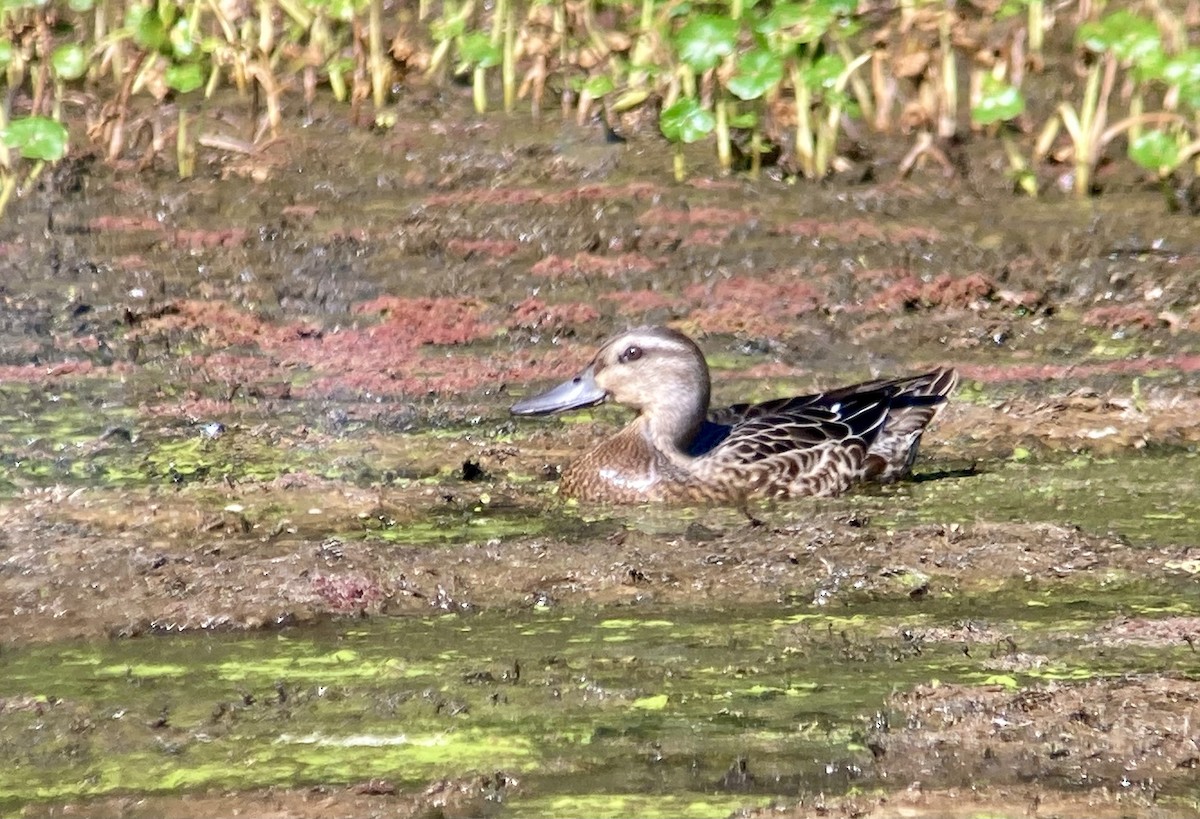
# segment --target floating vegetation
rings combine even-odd
[[[505,816],[554,814],[712,816],[810,791],[835,794],[884,784],[889,760],[873,764],[870,744],[901,741],[905,729],[900,715],[887,732],[889,694],[943,689],[974,697],[1007,696],[1044,703],[1046,691],[1086,685],[1099,692],[1129,683],[1129,673],[1196,667],[1188,646],[1162,639],[1112,650],[1129,618],[1131,597],[1107,589],[1078,602],[1061,596],[1031,608],[1020,593],[995,594],[986,620],[969,599],[863,606],[851,617],[810,607],[659,609],[647,620],[606,618],[603,614],[531,612],[341,621],[324,626],[247,636],[211,635],[6,649],[0,741],[9,763],[0,773],[0,810],[49,813],[52,803],[117,794],[339,785],[380,777],[406,789],[466,770],[502,771],[520,778],[523,788],[505,796]],[[1122,759],[1121,776],[1138,783],[1164,752],[1156,748]],[[1162,784],[1195,791],[1184,770]],[[1087,641],[1061,630],[1065,622],[1089,635]],[[935,766],[926,777],[937,788],[944,777]],[[1147,730],[1159,730],[1165,715],[1156,713]],[[1144,631],[1167,620],[1136,620]],[[1189,682],[1177,682],[1185,708]]]

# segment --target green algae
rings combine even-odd
[[[1054,457],[979,462],[967,475],[939,475],[926,464],[917,466],[917,480],[886,487],[866,487],[842,498],[820,502],[822,507],[867,517],[876,525],[900,528],[923,523],[956,524],[1021,522],[1072,525],[1097,534],[1111,533],[1127,539],[1133,544],[1194,544],[1200,527],[1200,453],[1193,449],[1158,449],[1105,458],[1084,453]],[[781,520],[802,516],[807,511],[799,506],[782,511]]]
[[[918,464],[916,480],[889,486],[865,486],[839,499],[802,499],[781,505],[767,500],[751,508],[778,526],[810,517],[814,507],[850,514],[896,530],[924,523],[957,524],[1021,522],[1077,526],[1087,532],[1118,535],[1134,544],[1194,544],[1200,527],[1200,453],[1194,448],[1159,448],[1101,457],[1084,452],[1039,457],[1028,451],[1014,459],[981,461],[962,474],[938,473],[938,465],[927,461]],[[562,507],[579,520],[618,523],[628,529],[649,533],[679,532],[681,522],[697,521],[709,526],[735,525],[745,517],[736,509],[700,507],[639,507],[632,511],[590,508],[569,502]],[[930,578],[910,567],[886,578],[902,594],[921,586]],[[1168,568],[1182,572],[1196,571],[1190,562],[1180,560]]]
[[[140,393],[136,387],[85,378],[65,392],[28,385],[6,385],[0,406],[0,497],[23,488],[59,485],[125,489],[263,483],[295,472],[359,486],[424,486],[460,490],[466,485],[457,476],[471,449],[460,452],[463,439],[496,443],[512,439],[509,427],[454,426],[380,437],[364,426],[334,437],[288,439],[261,431],[256,422],[269,420],[276,430],[293,420],[300,427],[307,414],[302,402],[292,402],[286,415],[265,416],[245,407],[232,414],[238,420],[219,432],[200,425],[149,425],[123,404]],[[1134,542],[1185,543],[1200,526],[1200,455],[1195,451],[1162,449],[1104,457],[1080,453],[1043,458],[1018,444],[1011,460],[979,462],[976,474],[875,489],[868,487],[830,506],[862,510],[899,527],[917,522],[1041,521],[1076,524],[1089,531],[1118,533]],[[552,531],[541,509],[523,509],[520,500],[494,504],[483,501],[498,489],[549,498],[556,488],[517,471],[499,483],[483,484],[470,508],[433,510],[419,518],[373,522],[367,529],[386,542],[412,544],[513,537]],[[709,521],[717,512],[706,510],[672,510],[667,527],[686,519]],[[626,416],[612,408],[600,408],[570,420],[619,419]],[[900,592],[923,584],[924,576],[891,577]],[[634,525],[644,532],[653,528],[654,516],[639,513]],[[557,522],[588,519],[585,514],[556,516]],[[621,520],[622,514],[605,512],[595,520]],[[809,504],[796,503],[794,515],[807,515]]]
[[[1200,452],[1184,450],[1101,458],[1078,454],[1065,462],[1036,462],[1023,465],[995,464],[972,478],[950,481],[930,481],[914,486],[914,518],[925,521],[963,522],[1020,520],[1068,523],[1096,533],[1112,532],[1137,543],[1195,543],[1195,533],[1200,530]],[[898,524],[909,516],[898,516]]]
[[[543,815],[557,808],[607,816],[635,808],[639,815],[707,815],[805,789],[836,794],[849,787],[837,759],[870,768],[862,734],[891,691],[933,681],[1021,688],[1042,681],[1075,681],[1165,668],[1200,676],[1200,661],[1183,646],[1109,650],[1094,640],[1078,639],[1130,609],[1120,594],[1026,606],[1028,595],[1013,594],[988,600],[989,626],[1043,661],[1020,669],[995,667],[994,651],[963,652],[958,641],[920,641],[902,635],[979,616],[972,599],[867,605],[845,614],[813,608],[644,611],[619,618],[584,611],[386,619],[250,636],[198,635],[4,650],[0,702],[38,701],[38,709],[0,709],[0,752],[10,763],[0,770],[0,813],[35,804],[114,793],[149,794],[210,787],[239,788],[350,783],[376,776],[414,785],[467,770],[519,772],[523,793],[506,807],[507,816]],[[750,758],[759,784],[746,795],[713,793],[724,774],[740,758]],[[1169,612],[1198,613],[1200,601],[1179,597]]]
[[[57,390],[30,384],[5,384],[0,391],[0,496],[11,495],[23,488],[65,484],[101,488],[135,488],[223,482],[263,482],[296,472],[359,485],[405,485],[411,481],[448,482],[460,471],[464,456],[452,453],[455,444],[473,436],[498,444],[512,436],[502,427],[480,431],[476,422],[452,425],[387,436],[370,424],[349,425],[335,436],[285,431],[308,429],[313,417],[321,418],[325,410],[300,401],[289,402],[285,411],[232,403],[227,412],[202,422],[144,416],[137,408],[148,387],[102,378],[80,378]]]

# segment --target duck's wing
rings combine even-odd
[[[798,453],[856,440],[866,448],[859,477],[891,481],[903,476],[912,466],[924,429],[940,411],[957,382],[957,374],[949,367],[916,376],[863,382],[821,393],[784,398],[755,404],[739,404],[712,411],[692,449],[692,455],[710,454],[719,461],[760,460],[790,451]]]
[[[742,421],[767,415],[786,414],[812,407],[826,407],[852,396],[883,392],[895,399],[907,396],[918,404],[940,405],[957,383],[957,373],[951,368],[942,368],[937,370],[917,376],[890,379],[877,379],[854,384],[824,392],[776,399],[758,403],[742,403],[711,410],[707,419],[716,424],[731,426]]]
[[[873,441],[883,426],[890,406],[890,396],[883,391],[849,396],[841,401],[801,403],[792,398],[774,412],[765,410],[766,405],[754,405],[754,411],[730,426],[729,433],[710,453],[720,459],[753,462],[776,455],[832,444],[840,444],[856,439],[864,443]]]
[[[885,424],[891,397],[885,392],[868,392],[849,396],[843,400],[822,405],[792,401],[779,403],[786,411],[772,413],[759,411],[733,424],[711,427],[728,431],[708,451],[695,454],[692,469],[703,481],[724,484],[744,493],[784,496],[837,494],[863,477],[869,447]]]

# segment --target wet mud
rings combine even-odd
[[[895,156],[879,156],[870,182],[841,178],[822,186],[732,178],[673,184],[661,150],[550,122],[472,117],[450,97],[383,134],[349,130],[333,114],[247,155],[213,155],[193,182],[131,175],[85,160],[60,170],[45,190],[16,204],[0,232],[0,663],[41,668],[60,650],[163,652],[172,640],[260,639],[460,618],[464,632],[546,614],[687,622],[715,610],[760,618],[849,617],[850,626],[821,625],[839,659],[884,681],[903,657],[938,658],[860,701],[832,702],[819,754],[751,739],[686,750],[706,774],[700,783],[640,775],[618,801],[619,753],[590,795],[572,790],[515,752],[502,769],[452,755],[408,777],[316,766],[303,784],[281,774],[241,780],[166,778],[151,786],[114,776],[71,791],[31,783],[81,776],[78,759],[158,748],[163,738],[105,735],[115,720],[32,673],[0,687],[0,748],[17,749],[32,730],[70,740],[17,756],[20,775],[0,787],[0,812],[32,815],[220,816],[236,807],[261,815],[684,815],[688,801],[640,802],[647,794],[718,793],[701,815],[1198,815],[1200,592],[1200,246],[1193,217],[1168,214],[1155,187],[1129,183],[1086,203],[1018,200],[991,176],[895,178]],[[713,365],[715,403],[755,400],[953,363],[965,382],[926,440],[915,480],[837,498],[722,508],[615,508],[568,503],[555,494],[557,468],[624,420],[608,406],[572,418],[519,422],[506,413],[513,400],[573,371],[613,329],[665,321],[697,337]],[[719,660],[732,679],[767,656],[805,656],[812,636],[775,623],[764,654]],[[642,724],[617,730],[621,752],[642,761],[674,735]],[[555,649],[524,648],[513,638],[529,675],[553,677]],[[661,693],[645,683],[616,697],[643,714]],[[215,732],[198,712],[187,742]],[[781,736],[806,724],[771,712]],[[831,692],[852,688],[851,676],[821,684]],[[967,145],[972,166],[997,160]],[[545,737],[569,736],[576,713]]]

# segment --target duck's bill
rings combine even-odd
[[[595,382],[591,368],[542,394],[519,401],[511,407],[511,413],[518,415],[543,415],[592,406],[604,401],[607,393]]]

